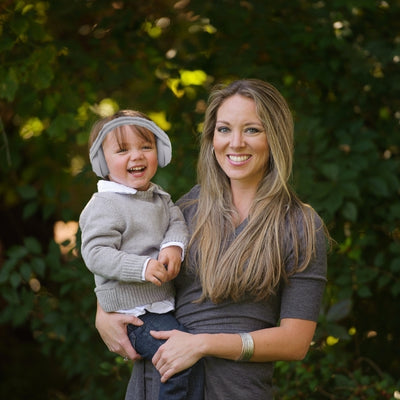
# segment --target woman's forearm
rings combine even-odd
[[[150,331],[154,338],[168,340],[159,349],[153,358],[153,363],[161,375],[161,381],[164,382],[177,373],[195,364],[199,359],[209,356],[231,360],[238,360],[242,353],[242,340],[240,334],[190,334],[176,330],[174,331]],[[256,331],[250,333],[254,342],[254,352],[248,361],[257,362],[265,362],[281,360],[300,360],[306,355],[315,331],[316,322],[297,319],[283,319],[279,327],[270,328]]]
[[[166,340],[153,357],[153,363],[161,375],[161,381],[164,382],[177,373],[195,364],[199,359],[209,356],[238,361],[242,353],[242,337],[238,334],[191,334],[175,330],[173,331],[150,331],[153,337]],[[279,327],[270,328],[256,331],[250,333],[254,343],[254,352],[248,361],[257,362],[265,362],[281,360],[300,360],[306,355],[315,331],[316,322],[297,319],[283,319]]]
[[[254,343],[254,354],[249,360],[255,362],[264,362],[282,360],[300,360],[304,358],[307,353],[315,331],[316,323],[311,321],[296,319],[283,319],[279,327],[271,328],[250,332]],[[198,338],[200,343],[199,350],[203,356],[210,356],[234,360],[238,360],[242,352],[242,338],[237,334],[201,334]]]

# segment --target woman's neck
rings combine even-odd
[[[233,203],[239,215],[234,219],[235,226],[237,226],[247,218],[255,197],[257,189],[255,186],[245,186],[231,185]]]

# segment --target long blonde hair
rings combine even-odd
[[[215,302],[220,302],[226,299],[238,300],[247,294],[252,296],[257,300],[263,300],[274,294],[280,281],[287,278],[285,266],[289,253],[294,263],[294,268],[290,273],[304,269],[309,263],[314,253],[316,239],[315,214],[310,207],[300,201],[288,183],[292,170],[293,148],[293,117],[286,101],[275,87],[263,81],[249,79],[236,81],[227,86],[218,86],[211,93],[204,121],[197,172],[200,189],[197,211],[195,216],[193,233],[189,246],[195,253],[195,259],[199,261],[198,272],[203,290],[202,299],[208,298]],[[268,168],[258,187],[248,218],[248,222],[242,232],[230,242],[235,230],[232,217],[236,212],[232,199],[229,179],[219,165],[213,153],[213,139],[218,109],[225,100],[236,94],[241,95],[254,100],[257,114],[264,126],[267,136],[270,152]]]

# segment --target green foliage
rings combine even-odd
[[[69,254],[66,258],[61,255],[59,246],[51,241],[46,252],[35,238],[27,237],[21,246],[16,245],[10,248],[0,273],[0,282],[1,294],[7,305],[0,317],[0,324],[8,323],[16,327],[28,322],[33,337],[45,355],[51,356],[57,360],[57,367],[70,383],[69,394],[71,399],[82,399],[105,398],[116,393],[121,399],[129,376],[129,369],[120,356],[104,353],[104,346],[93,329],[94,313],[96,304],[92,289],[93,279],[78,257]],[[106,376],[115,386],[107,385],[108,390],[97,384]],[[27,393],[18,393],[22,398]]]
[[[380,370],[378,366],[369,359],[360,358],[354,359],[351,352],[344,346],[340,349],[311,350],[303,362],[293,363],[277,362],[275,371],[276,395],[277,400],[301,399],[308,400],[330,399],[335,400],[343,399],[356,400],[385,399],[394,399],[394,395],[400,384],[400,380],[396,381],[394,377]]]
[[[0,215],[2,220],[0,242],[0,335],[7,337],[21,331],[30,333],[23,338],[40,349],[43,363],[56,362],[54,372],[63,382],[36,395],[40,398],[79,399],[122,398],[129,374],[129,367],[106,349],[94,328],[95,299],[92,278],[76,251],[54,243],[54,224],[58,221],[76,221],[82,208],[95,188],[95,178],[89,167],[86,144],[91,124],[111,108],[136,108],[156,116],[167,124],[173,147],[173,164],[159,171],[156,180],[177,199],[194,184],[199,132],[209,91],[214,83],[244,77],[264,78],[277,86],[289,101],[295,115],[296,141],[293,183],[302,198],[314,206],[324,218],[336,243],[329,257],[329,277],[319,325],[312,350],[302,363],[277,363],[274,381],[277,399],[359,399],[392,398],[399,389],[400,363],[394,352],[399,343],[400,287],[400,166],[400,42],[398,28],[400,5],[398,1],[353,0],[272,2],[266,1],[205,0],[177,1],[160,0],[123,2],[102,0],[76,1],[5,0],[0,7],[0,168],[3,178],[0,182]],[[11,398],[9,385],[1,383],[0,396]],[[14,398],[27,397],[22,384]],[[13,347],[17,355],[24,350]]]

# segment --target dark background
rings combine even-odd
[[[207,96],[214,83],[240,78],[261,78],[274,84],[288,100],[296,120],[296,144],[293,184],[303,200],[311,204],[324,218],[336,243],[329,257],[329,280],[314,344],[304,362],[277,362],[275,375],[276,399],[400,399],[399,331],[400,299],[400,186],[399,182],[400,108],[400,1],[347,0],[239,1],[230,0],[134,1],[78,0],[36,1],[2,0],[0,10],[0,250],[0,397],[6,399],[122,399],[131,367],[106,349],[94,327],[95,298],[92,279],[74,247],[77,217],[97,185],[87,158],[87,137],[92,123],[100,117],[122,108],[135,108],[150,114],[168,133],[173,143],[173,163],[158,172],[156,180],[177,199],[194,184],[198,142]]]

